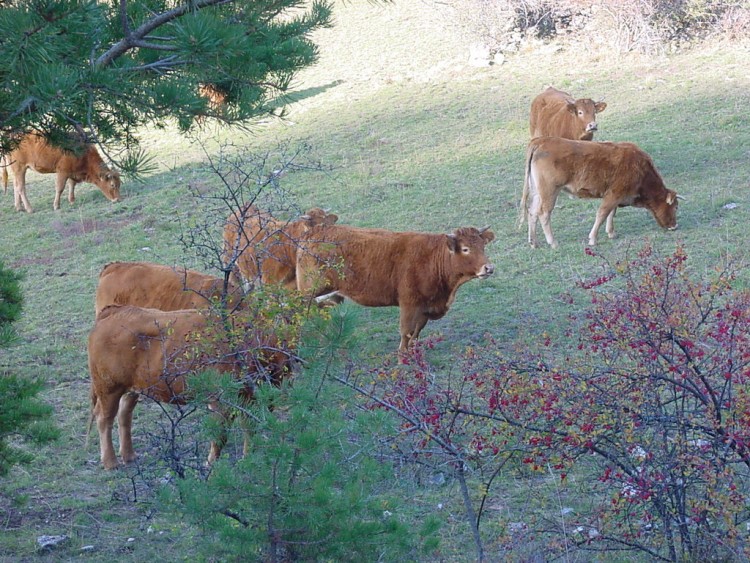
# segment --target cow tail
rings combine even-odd
[[[527,215],[527,209],[529,192],[530,188],[529,184],[530,180],[530,171],[533,155],[537,148],[537,144],[532,141],[528,145],[526,157],[524,182],[519,209],[518,230],[522,227]]]
[[[3,180],[4,194],[7,194],[8,181],[7,162],[7,158],[4,154],[0,160],[0,165],[2,166],[3,170],[2,174]]]
[[[87,450],[89,439],[90,433],[92,428],[95,416],[95,410],[97,402],[97,397],[94,390],[93,383],[90,391],[91,409],[89,421],[87,427],[85,438],[85,447]]]

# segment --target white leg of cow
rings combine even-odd
[[[112,431],[115,417],[117,413],[119,401],[119,397],[113,394],[98,397],[97,427],[100,441],[100,455],[101,461],[105,469],[113,469],[117,468],[118,464],[112,441]]]
[[[67,177],[63,174],[60,173],[56,174],[55,187],[55,195],[53,203],[53,210],[60,210],[60,204],[61,196],[65,188]]]
[[[132,463],[137,457],[134,451],[132,443],[132,426],[133,412],[138,400],[138,394],[133,392],[128,392],[123,395],[119,402],[119,408],[117,416],[118,420],[118,429],[120,441],[120,455],[124,463]]]
[[[16,211],[22,211],[22,205],[27,213],[32,213],[33,210],[28,200],[26,193],[25,174],[25,170],[19,173],[17,171],[14,176],[14,202]]]

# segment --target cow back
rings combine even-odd
[[[95,297],[95,308],[97,315],[106,306],[111,304],[132,305],[169,311],[184,309],[198,309],[208,307],[219,302],[224,294],[224,279],[181,267],[172,268],[167,266],[146,262],[113,262],[105,266],[101,271]],[[228,286],[228,303],[235,303],[241,299],[241,289],[231,282]]]

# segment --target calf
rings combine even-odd
[[[97,315],[105,306],[113,304],[132,305],[169,311],[183,309],[202,309],[220,303],[223,297],[228,296],[227,304],[236,305],[242,297],[241,289],[229,280],[226,289],[222,278],[179,267],[172,267],[146,262],[113,262],[104,266],[100,273],[95,298],[95,311]]]
[[[558,247],[551,230],[550,217],[560,191],[565,190],[578,198],[601,198],[602,202],[598,210],[594,224],[588,238],[588,245],[595,245],[598,231],[602,223],[606,220],[606,231],[610,239],[614,237],[614,218],[617,208],[627,206],[643,207],[651,211],[660,226],[670,230],[677,229],[677,193],[666,188],[662,179],[649,155],[632,143],[626,142],[617,143],[576,141],[559,138],[541,137],[530,140],[527,151],[524,184],[520,206],[519,226],[528,218],[528,240],[532,247],[537,247],[536,230],[537,218],[541,222],[547,242],[554,248]]]
[[[21,211],[21,204],[29,214],[33,211],[26,194],[25,174],[28,167],[42,174],[56,173],[55,187],[56,192],[53,204],[55,210],[60,209],[60,199],[67,183],[69,187],[68,201],[72,204],[75,199],[75,187],[77,183],[86,182],[96,184],[109,201],[116,202],[120,201],[120,176],[118,172],[109,169],[104,163],[96,148],[90,144],[84,144],[80,147],[82,152],[80,156],[49,144],[39,132],[32,132],[23,137],[17,148],[4,157],[3,180],[5,190],[7,190],[8,178],[7,167],[10,167],[14,175],[14,201],[16,210]]]
[[[68,184],[68,201],[75,202],[75,187],[80,181],[96,184],[106,198],[113,202],[120,201],[120,173],[107,167],[93,144],[82,144],[82,154],[77,156],[72,152],[51,146],[38,131],[25,135],[14,151],[4,157],[3,176],[3,186],[7,190],[8,182],[8,165],[13,172],[13,196],[17,212],[21,210],[21,203],[28,214],[33,211],[26,195],[26,169],[30,168],[42,174],[55,174],[55,198],[52,208],[60,210],[60,197]]]
[[[532,101],[530,115],[530,133],[532,138],[544,136],[559,137],[576,140],[583,140],[590,141],[598,127],[596,120],[596,114],[604,111],[608,105],[604,101],[596,102],[588,98],[582,99],[574,99],[567,93],[550,86],[541,93]]]
[[[417,338],[428,320],[441,318],[447,313],[460,286],[475,278],[483,279],[493,274],[494,268],[485,255],[484,246],[494,239],[494,234],[486,228],[460,228],[449,234],[436,234],[409,232],[399,232],[332,225],[305,234],[297,254],[296,278],[299,290],[315,296],[323,296],[327,293],[337,297],[347,297],[364,306],[398,306],[400,310],[400,351],[405,351]]]
[[[335,224],[339,217],[315,206],[294,221],[288,222],[280,221],[253,205],[247,205],[238,212],[230,214],[224,228],[224,259],[227,264],[234,260],[241,282],[247,291],[258,282],[281,284],[290,289],[296,289],[296,254],[299,241],[305,232],[319,226]]]
[[[96,420],[100,443],[101,462],[106,469],[116,468],[118,463],[112,442],[112,427],[117,416],[120,441],[120,456],[126,464],[136,459],[132,443],[132,414],[140,393],[162,403],[184,404],[188,397],[187,376],[211,368],[221,372],[229,372],[243,382],[241,399],[250,400],[257,381],[267,380],[277,385],[291,370],[289,355],[278,349],[275,339],[263,336],[255,329],[239,326],[234,317],[229,320],[231,327],[227,331],[226,322],[203,311],[192,310],[162,311],[125,305],[110,305],[100,312],[88,340],[88,357],[91,380],[91,421]],[[218,457],[225,438],[225,430],[220,439],[212,443],[208,459],[209,463]],[[242,334],[241,343],[236,343],[238,333]]]

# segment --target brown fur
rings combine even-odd
[[[198,89],[199,95],[207,99],[211,108],[215,110],[219,110],[227,100],[228,96],[227,92],[223,91],[213,84],[207,83],[200,83]]]
[[[233,213],[228,217],[224,230],[224,244],[225,262],[230,262],[232,256],[237,256],[236,265],[241,283],[248,288],[258,282],[265,283],[283,284],[289,289],[296,289],[295,268],[298,242],[306,231],[322,225],[332,225],[338,220],[338,216],[327,212],[320,208],[312,208],[295,221],[287,222],[276,220],[268,213],[259,209],[253,205],[247,205],[238,213]]]
[[[141,306],[168,311],[183,309],[202,309],[218,302],[222,296],[225,281],[221,278],[179,267],[172,267],[146,262],[115,262],[105,265],[100,273],[95,300],[95,311],[97,315],[105,306],[113,304]],[[230,304],[239,300],[242,292],[234,283],[230,282],[228,288]]]
[[[277,385],[290,369],[289,356],[275,349],[274,340],[262,337],[255,330],[243,331],[245,341],[239,346],[227,346],[228,337],[220,328],[223,324],[206,313],[195,310],[164,311],[131,306],[111,305],[101,311],[89,336],[88,349],[91,389],[92,416],[96,421],[100,442],[101,462],[107,470],[119,466],[112,442],[112,430],[115,416],[118,420],[121,457],[126,464],[137,458],[132,445],[132,414],[140,393],[160,402],[182,404],[189,392],[185,376],[209,368],[231,373],[247,382],[241,395],[245,401],[251,398],[256,380],[267,378]],[[218,457],[225,438],[211,444],[209,463]],[[238,359],[244,357],[244,366]],[[254,375],[246,379],[245,373]],[[233,327],[234,331],[243,327]]]
[[[22,211],[21,205],[29,214],[33,211],[26,194],[25,174],[28,167],[42,174],[56,173],[55,187],[56,191],[53,207],[56,211],[60,208],[60,198],[67,184],[69,188],[68,199],[71,204],[75,201],[75,187],[77,183],[84,182],[95,184],[110,201],[117,202],[120,198],[120,177],[118,172],[109,169],[104,163],[96,148],[90,144],[84,145],[82,156],[77,156],[71,152],[49,145],[40,134],[33,132],[25,136],[15,150],[4,157],[7,165],[3,167],[3,183],[6,190],[8,181],[7,167],[10,167],[14,175],[14,201],[16,211]]]
[[[608,105],[604,101],[596,102],[588,98],[582,99],[574,99],[568,94],[550,86],[541,93],[532,101],[530,115],[530,133],[532,138],[544,136],[559,137],[576,140],[592,140],[597,127],[596,114],[604,111]]]
[[[306,234],[297,255],[297,281],[299,290],[318,296],[334,291],[364,306],[399,306],[401,342],[398,349],[404,351],[416,339],[428,320],[441,318],[446,314],[454,300],[457,289],[471,279],[488,277],[494,270],[484,253],[485,245],[494,239],[494,234],[487,229],[462,228],[449,235],[408,232],[399,232],[332,225]]]
[[[589,245],[595,245],[598,231],[602,223],[606,220],[606,231],[610,239],[614,237],[614,216],[618,207],[630,206],[641,207],[650,210],[661,227],[669,229],[677,228],[677,193],[667,189],[650,156],[634,144],[626,142],[618,143],[577,141],[550,137],[541,137],[530,140],[527,150],[525,177],[520,207],[519,226],[528,218],[528,240],[533,247],[537,246],[536,223],[538,218],[542,225],[546,240],[554,248],[558,247],[551,230],[550,217],[560,191],[565,190],[578,198],[601,198],[602,202],[598,210],[594,224],[589,236]]]

